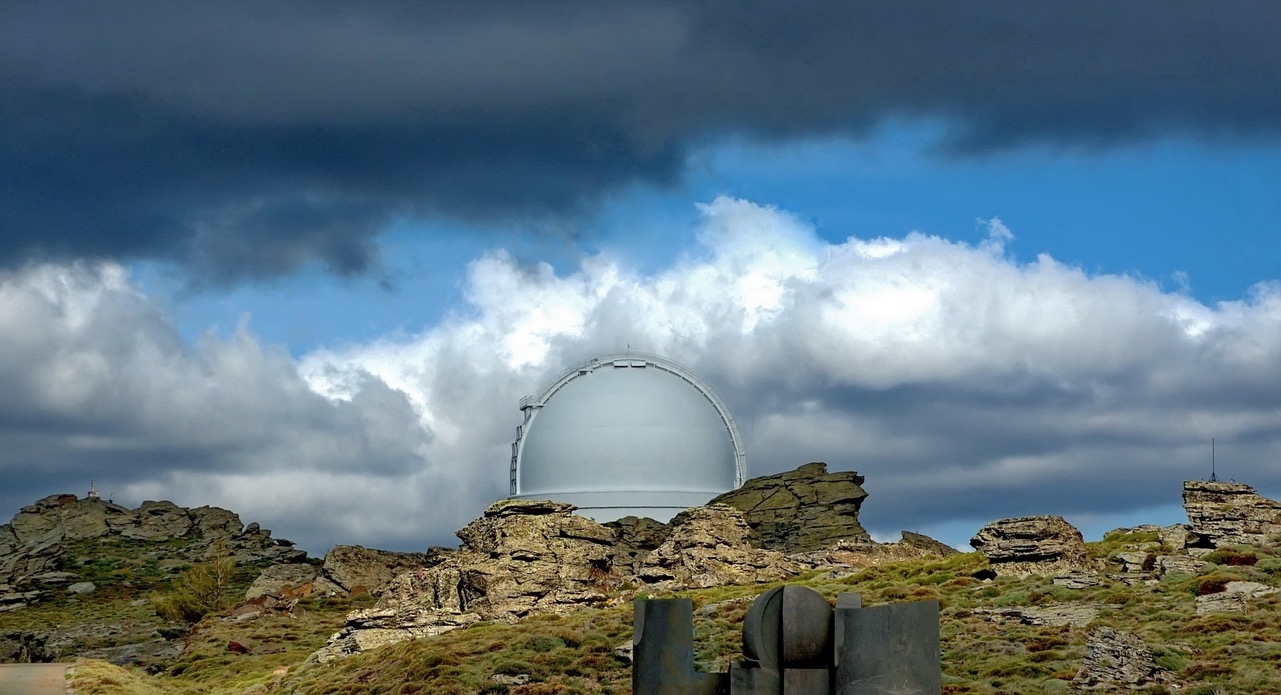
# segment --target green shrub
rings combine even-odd
[[[153,596],[151,600],[152,607],[159,616],[167,620],[194,623],[207,615],[227,608],[233,602],[230,587],[236,568],[235,561],[224,543],[220,541],[212,547],[209,560],[198,564],[182,572],[171,591]]]

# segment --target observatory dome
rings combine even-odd
[[[736,428],[727,408],[708,386],[678,364],[656,355],[629,353],[604,356],[583,362],[564,372],[543,393],[520,400],[525,422],[518,427],[511,460],[511,496],[526,499],[547,499],[575,504],[582,514],[604,523],[630,514],[665,521],[686,508],[701,505],[717,495],[740,486],[745,478],[745,454]]]

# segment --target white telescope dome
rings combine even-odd
[[[740,486],[745,478],[745,454],[736,428],[727,408],[709,387],[676,363],[655,355],[631,352],[604,356],[583,362],[564,372],[541,394],[520,400],[525,422],[518,428],[511,463],[511,497],[526,499],[545,499],[576,504],[580,513],[603,523],[631,514],[666,521],[685,508],[702,505],[715,496]]]

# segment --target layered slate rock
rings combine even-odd
[[[1238,483],[1210,481],[1185,481],[1183,489],[1184,507],[1190,523],[1189,546],[1210,547],[1221,547],[1239,544],[1248,545],[1266,545],[1271,538],[1281,535],[1281,503],[1258,495],[1251,486]]]
[[[1099,627],[1089,633],[1084,664],[1071,683],[1074,692],[1134,692],[1147,687],[1170,683],[1172,679],[1170,673],[1156,664],[1153,650],[1137,635],[1107,627]]]
[[[970,541],[970,545],[985,555],[993,571],[1000,575],[1052,575],[1093,570],[1081,532],[1061,517],[1045,515],[1004,519],[993,522],[981,529]]]
[[[861,486],[865,479],[854,471],[828,473],[825,463],[811,462],[786,473],[749,479],[742,487],[714,498],[708,505],[724,504],[740,510],[762,547],[787,553],[811,551],[830,546],[839,541],[871,541],[870,537],[858,520],[860,507],[867,495]]]
[[[757,583],[782,580],[808,568],[804,564],[788,558],[781,552],[753,547],[752,532],[742,512],[727,505],[711,504],[705,507],[690,509],[673,518],[671,534],[662,544],[643,558],[637,577],[641,582],[668,590]]]

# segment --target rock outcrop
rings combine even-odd
[[[49,496],[21,509],[9,524],[0,525],[0,596],[23,595],[24,599],[17,601],[0,599],[5,608],[12,609],[37,598],[50,587],[60,587],[81,581],[74,563],[64,556],[67,544],[82,541],[116,543],[128,541],[151,544],[185,562],[200,562],[214,543],[223,543],[240,563],[285,563],[306,559],[306,553],[293,548],[290,541],[271,538],[271,533],[255,524],[245,527],[234,512],[214,507],[184,508],[167,501],[146,501],[135,510],[94,497],[80,498],[70,494]],[[180,538],[184,542],[171,548],[160,544]]]
[[[961,553],[954,548],[924,534],[902,530],[900,544],[922,550],[928,554],[937,555],[941,557],[949,557]]]
[[[1184,507],[1190,523],[1191,538],[1187,545],[1214,548],[1237,544],[1254,545],[1266,545],[1269,539],[1281,535],[1281,503],[1258,495],[1251,486],[1239,483],[1204,481],[1185,481],[1183,488]]]
[[[718,496],[708,503],[729,505],[743,512],[747,523],[755,533],[762,547],[787,553],[803,552],[820,549],[841,540],[870,541],[870,537],[858,520],[860,507],[867,494],[860,486],[865,478],[854,472],[827,473],[826,463],[812,462],[791,471],[776,475],[753,478],[737,489]]]
[[[251,601],[263,596],[282,597],[301,588],[311,585],[321,577],[321,568],[307,563],[276,564],[265,568],[253,582],[246,592],[245,599]]]
[[[1084,664],[1072,681],[1072,687],[1075,692],[1133,692],[1148,687],[1172,682],[1171,674],[1157,665],[1152,649],[1137,635],[1101,626],[1089,633]]]
[[[346,592],[365,591],[375,596],[381,595],[397,576],[408,570],[433,566],[442,562],[452,550],[436,549],[427,553],[410,553],[379,550],[349,545],[337,545],[325,555],[322,571],[325,577]]]
[[[170,502],[145,502],[135,510],[92,496],[82,499],[70,494],[49,496],[20,510],[11,523],[0,526],[0,613],[14,612],[53,595],[74,603],[96,601],[104,593],[119,595],[120,588],[102,569],[104,564],[148,578],[150,584],[166,574],[175,578],[182,568],[204,560],[216,546],[229,552],[240,564],[269,565],[306,559],[306,554],[254,524],[245,527],[235,513],[215,507],[184,508]],[[79,618],[73,609],[66,620],[37,630],[10,631],[0,638],[0,661],[65,659],[76,656],[136,664],[152,670],[163,670],[181,651],[184,643],[160,636],[175,627],[156,616],[113,622]],[[121,582],[128,593],[145,591],[147,587]]]
[[[1245,581],[1231,581],[1226,583],[1223,591],[1199,596],[1196,600],[1196,613],[1201,614],[1223,612],[1245,612],[1249,610],[1251,601],[1260,598],[1277,593],[1278,589],[1257,582]]]
[[[401,640],[437,634],[483,619],[512,621],[533,613],[563,614],[608,600],[608,592],[618,586],[621,578],[612,566],[614,535],[610,529],[573,513],[574,505],[541,501],[505,500],[491,505],[482,516],[457,532],[463,546],[434,566],[403,573],[394,579],[374,608],[349,613],[346,626],[314,658],[322,662],[350,653]]]
[[[669,590],[778,581],[798,573],[807,567],[777,551],[755,548],[751,540],[752,532],[742,512],[728,505],[711,504],[683,512],[674,519],[672,532],[662,544],[643,558],[637,577],[641,582]]]
[[[1052,575],[1093,570],[1081,532],[1059,516],[1030,516],[998,520],[982,528],[970,541],[970,545],[984,554],[994,572],[1000,575]]]
[[[646,517],[628,516],[603,524],[615,533],[615,543],[614,566],[626,574],[639,574],[644,557],[664,543],[671,534],[671,526]]]

